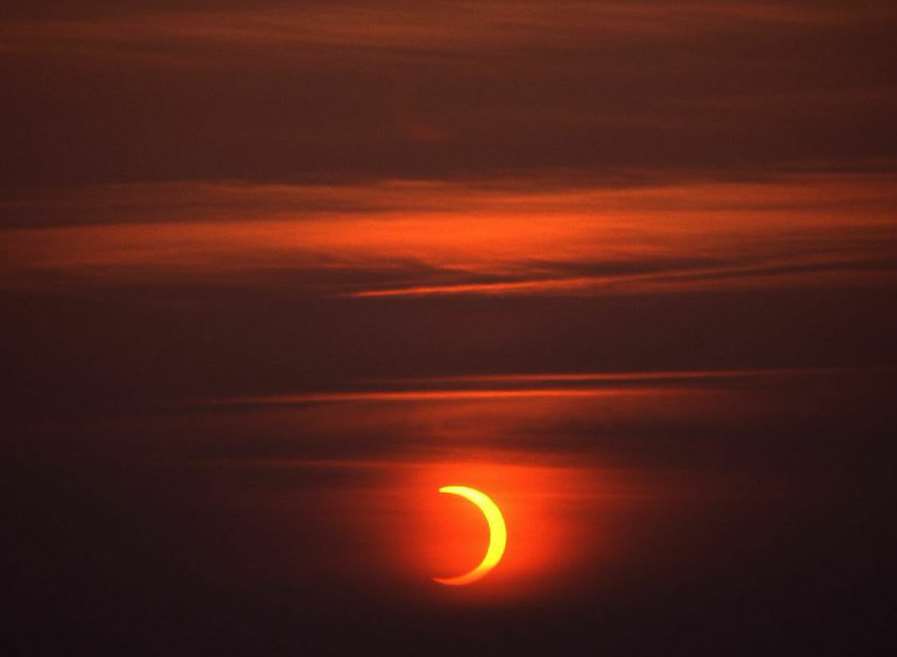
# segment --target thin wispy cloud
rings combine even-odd
[[[300,406],[327,403],[391,402],[489,401],[539,399],[615,398],[619,399],[644,396],[656,401],[667,395],[682,396],[699,389],[721,390],[730,385],[791,385],[795,381],[806,381],[840,375],[856,375],[850,368],[781,368],[771,369],[611,372],[593,372],[505,373],[385,379],[354,382],[342,390],[327,390],[259,396],[220,398],[194,402],[203,407],[235,407]]]
[[[113,18],[73,17],[55,21],[29,21],[26,16],[7,25],[4,49],[51,48],[82,50],[86,44],[99,47],[112,45],[130,54],[146,53],[146,44],[155,42],[195,51],[196,45],[250,47],[274,50],[286,46],[349,46],[353,48],[401,48],[423,50],[464,49],[487,46],[510,47],[538,43],[576,47],[578,41],[594,37],[618,39],[628,37],[667,37],[683,32],[725,31],[747,20],[765,26],[826,26],[861,17],[844,8],[832,6],[792,6],[750,2],[715,3],[689,2],[674,5],[654,1],[593,3],[578,1],[553,3],[493,1],[455,4],[426,2],[400,8],[390,3],[307,3],[302,6],[274,5],[260,9],[224,8],[131,11]],[[879,13],[887,15],[884,5]]]
[[[167,280],[189,275],[211,281],[239,279],[264,286],[279,276],[297,289],[316,295],[367,298],[434,295],[601,294],[666,293],[759,286],[865,284],[893,280],[897,242],[893,229],[894,186],[888,177],[855,175],[848,178],[800,176],[757,182],[688,182],[618,188],[579,188],[527,191],[522,184],[485,188],[454,183],[389,183],[344,187],[287,185],[195,184],[99,188],[46,200],[22,200],[8,207],[21,218],[3,232],[12,251],[5,265],[12,286],[32,284],[41,273],[67,272],[103,283]],[[46,211],[54,218],[47,226],[23,227],[28,216],[42,217]]]

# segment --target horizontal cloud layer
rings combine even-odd
[[[399,182],[343,187],[218,183],[121,186],[98,188],[9,204],[12,227],[3,231],[10,248],[8,286],[31,286],[54,271],[106,285],[144,280],[176,282],[180,277],[199,277],[211,282],[241,280],[247,285],[286,285],[310,295],[370,297],[447,294],[603,294],[737,288],[746,286],[860,284],[893,281],[897,251],[892,214],[897,186],[891,176],[804,176],[735,183],[690,181],[614,187],[530,187],[523,181],[484,186],[445,183]]]

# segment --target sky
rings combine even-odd
[[[892,2],[634,1],[320,2],[35,1],[4,8],[0,22],[0,218],[5,437],[2,441],[4,579],[15,602],[6,635],[11,654],[429,654],[864,654],[880,644],[894,600],[887,583],[897,536],[888,523],[897,331],[897,60],[892,53],[897,14]],[[451,592],[431,580],[475,565],[489,536],[475,508],[435,492],[448,483],[482,487],[503,510],[508,526],[507,555],[484,580]]]

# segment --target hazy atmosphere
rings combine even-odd
[[[8,599],[0,648],[7,655],[301,655],[350,654],[881,655],[894,630],[893,426],[897,425],[897,130],[897,13],[892,2],[604,1],[360,2],[37,2],[5,8],[0,19],[0,223],[6,430],[0,440],[3,575]],[[469,586],[443,586],[432,579],[467,571],[495,541],[495,527],[470,503],[437,492],[448,484],[487,492],[507,524],[507,547],[493,571]]]

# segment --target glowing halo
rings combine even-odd
[[[485,494],[473,488],[462,486],[453,485],[441,487],[438,492],[463,497],[481,510],[488,524],[490,536],[488,549],[481,562],[474,568],[468,572],[458,576],[441,578],[437,577],[432,579],[440,584],[452,586],[466,585],[481,579],[498,564],[504,554],[507,538],[506,527],[502,513],[496,504]]]

